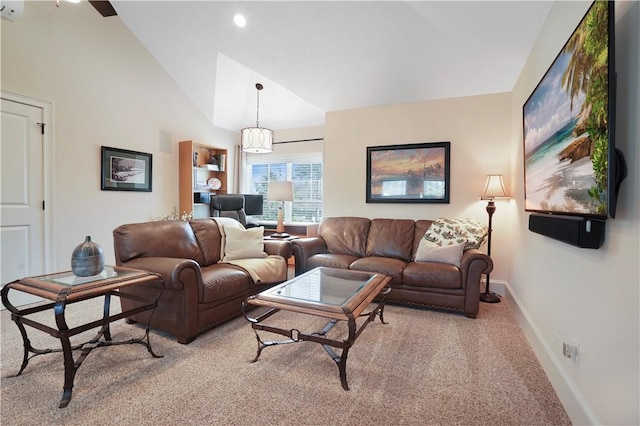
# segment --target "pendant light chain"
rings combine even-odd
[[[257,92],[257,102],[256,119],[256,127],[260,128],[259,123],[259,97],[260,89],[258,89]]]
[[[257,95],[257,101],[256,120],[256,127],[259,128],[259,94],[260,92],[263,88],[262,84],[258,83],[256,83]]]

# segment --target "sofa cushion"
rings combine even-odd
[[[236,298],[240,295],[247,294],[251,284],[251,280],[247,272],[238,267],[228,264],[218,263],[204,268],[202,268],[202,277],[203,285],[200,303],[221,302],[227,299]]]
[[[264,251],[264,227],[257,227],[246,229],[242,229],[230,226],[224,225],[225,238],[224,253],[223,261],[227,261],[239,259],[260,258],[268,256]]]
[[[415,261],[420,262],[429,262],[448,263],[453,264],[459,267],[465,244],[463,243],[441,246],[428,240],[422,239],[418,247],[415,257]]]
[[[329,253],[338,254],[342,254],[360,257],[365,256],[366,245],[371,221],[367,218],[353,217],[324,218],[318,229],[318,236],[324,239]]]
[[[367,257],[374,256],[395,258],[410,261],[412,253],[415,223],[413,220],[391,219],[373,219],[370,226],[367,240],[366,253]]]
[[[357,256],[342,254],[335,254],[323,253],[313,255],[307,258],[307,270],[313,269],[317,267],[328,267],[344,269],[348,269],[350,264],[359,258]]]
[[[452,264],[431,262],[410,262],[403,271],[403,285],[411,287],[423,287],[439,289],[462,289],[462,273],[459,268]]]
[[[390,285],[400,285],[402,282],[402,274],[404,269],[407,265],[406,261],[399,259],[388,257],[370,256],[372,257],[366,257],[355,260],[349,267],[349,269],[370,272],[380,273],[391,277]]]
[[[465,249],[478,248],[484,244],[488,234],[488,227],[472,219],[439,218],[430,225],[423,238],[442,246],[447,245],[465,243]]]

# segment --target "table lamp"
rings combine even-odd
[[[272,234],[271,237],[276,238],[285,238],[290,236],[284,232],[283,215],[283,210],[284,202],[294,201],[293,190],[293,183],[289,181],[271,181],[268,187],[267,200],[272,201],[281,202],[278,212],[278,220],[276,229],[276,233]]]

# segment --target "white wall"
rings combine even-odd
[[[58,8],[53,1],[41,2],[25,2],[24,14],[15,23],[2,18],[2,90],[52,102],[54,110],[53,122],[46,127],[53,131],[53,199],[46,200],[54,215],[52,270],[70,269],[70,256],[74,248],[88,234],[105,249],[107,264],[114,263],[112,230],[120,224],[146,221],[171,211],[178,203],[178,141],[188,139],[229,149],[229,164],[233,164],[238,135],[213,126],[191,102],[117,17],[103,19],[87,1],[77,4],[62,2]],[[100,145],[153,153],[153,192],[100,191]]]
[[[639,233],[640,223],[638,167],[640,163],[638,146],[640,142],[638,125],[639,3],[635,2],[616,2],[616,53],[618,78],[617,103],[617,146],[624,150],[630,174],[621,187],[616,218],[607,220],[605,244],[598,250],[580,249],[528,231],[528,215],[524,210],[522,155],[522,106],[588,8],[590,3],[580,2],[556,2],[541,34],[513,91],[512,120],[512,137],[513,175],[517,176],[514,203],[517,207],[510,231],[513,267],[508,279],[512,294],[522,310],[522,325],[553,383],[574,424],[636,425],[640,423],[638,408],[639,393],[639,286]],[[575,362],[562,356],[562,344],[556,335],[579,344],[579,354]]]
[[[333,112],[327,114],[325,128],[324,175],[324,216],[355,216],[378,218],[436,219],[440,217],[466,217],[487,223],[486,201],[478,200],[488,174],[503,173],[509,184],[511,138],[510,127],[511,94],[505,93],[483,96],[478,96]],[[370,146],[432,142],[451,141],[451,183],[449,204],[392,204],[366,203],[366,148]],[[506,245],[510,205],[510,201],[499,201],[493,218],[492,255],[495,265],[491,280],[506,280],[509,265],[508,257],[511,249]]]

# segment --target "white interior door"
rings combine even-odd
[[[43,108],[3,98],[1,107],[0,196],[0,256],[1,260],[0,281],[2,285],[23,277],[36,275],[44,273],[44,253],[45,247],[44,226],[43,135],[41,123],[43,122]],[[35,302],[42,299],[21,292],[11,291],[9,295],[11,303],[17,306]]]

